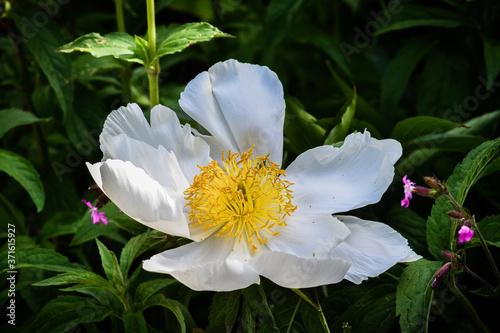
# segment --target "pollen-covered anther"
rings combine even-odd
[[[240,243],[243,240],[249,244],[253,250],[257,250],[256,241],[260,245],[267,243],[269,236],[276,236],[280,232],[272,229],[278,226],[286,226],[285,218],[298,208],[292,204],[292,197],[291,183],[285,180],[285,171],[280,169],[278,165],[269,160],[269,155],[251,159],[253,147],[247,152],[231,154],[230,150],[226,158],[222,151],[222,167],[214,160],[206,166],[200,168],[200,173],[196,175],[192,184],[184,193],[187,204],[191,208],[188,216],[192,226],[202,226],[205,230],[216,228],[213,235],[221,237],[236,237]]]

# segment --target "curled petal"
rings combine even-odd
[[[136,220],[154,229],[173,235],[186,237],[190,237],[188,224],[183,210],[184,202],[182,197],[166,188],[162,186],[156,181],[152,179],[141,169],[136,167],[130,162],[125,162],[118,160],[107,160],[107,161],[91,165],[87,162],[87,166],[95,181],[107,196],[111,198],[116,205],[126,214]]]
[[[282,85],[276,74],[266,67],[241,63],[235,60],[228,60],[214,65],[206,72],[201,73],[189,82],[181,96],[179,103],[183,110],[212,134],[216,142],[212,142],[213,145],[230,149],[234,152],[246,152],[254,145],[254,156],[264,156],[270,153],[270,159],[280,165],[282,161],[283,131],[285,104]],[[220,160],[221,150],[211,151],[211,157],[216,160]]]
[[[250,265],[261,275],[266,277],[281,286],[289,288],[306,288],[340,282],[344,277],[350,266],[349,262],[341,258],[321,257],[312,257],[308,258],[298,257],[292,254],[283,252],[270,251],[263,254],[257,258],[249,261]]]
[[[297,212],[305,213],[320,212],[336,213],[344,212],[378,202],[392,181],[394,174],[394,163],[400,158],[402,151],[401,145],[393,139],[379,140],[370,137],[370,132],[352,134],[346,137],[344,144],[339,148],[328,146],[322,146],[311,149],[300,155],[287,169],[287,180],[295,184],[290,188],[294,191],[295,203],[299,207]]]
[[[259,275],[247,264],[243,261],[229,258],[233,249],[235,238],[230,238],[210,237],[204,241],[197,243],[195,242],[155,255],[150,259],[143,262],[143,268],[148,271],[170,274],[179,281],[194,290],[229,291],[244,288],[252,284],[260,282]]]
[[[162,164],[157,159],[162,157],[163,152],[173,153],[185,178],[192,179],[199,171],[196,165],[205,165],[210,162],[209,147],[202,139],[192,135],[190,125],[181,126],[179,120],[174,111],[161,105],[155,106],[151,111],[151,126],[147,121],[141,109],[135,104],[130,104],[114,111],[108,116],[100,137],[101,149],[104,155],[102,160],[115,159],[132,162],[136,166],[143,169],[153,178],[159,180],[163,178],[161,173],[166,173],[165,169],[157,167]]]
[[[420,259],[422,257],[415,254],[408,245],[407,240],[394,230],[388,226],[382,223],[362,220],[352,216],[335,216],[341,221],[350,229],[351,233],[349,237],[332,251],[331,255],[351,262],[352,264],[345,277],[349,281],[358,284],[369,277],[373,277],[377,276],[399,262],[408,262]]]

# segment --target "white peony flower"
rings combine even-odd
[[[180,105],[184,111],[206,129],[212,135],[202,135],[187,125],[182,126],[173,110],[160,105],[152,108],[150,125],[136,103],[112,112],[106,120],[100,141],[104,156],[102,162],[87,165],[95,181],[108,197],[126,214],[145,225],[163,232],[192,239],[192,243],[158,254],[143,263],[143,268],[149,271],[169,274],[194,290],[230,291],[258,283],[261,275],[284,287],[303,288],[335,283],[345,278],[355,283],[380,274],[398,262],[412,261],[419,258],[408,246],[406,239],[385,224],[362,220],[356,217],[332,215],[378,202],[393,179],[395,163],[402,154],[401,144],[394,140],[375,140],[367,132],[348,135],[342,147],[322,146],[304,152],[285,170],[281,170],[285,105],[282,86],[276,74],[265,67],[230,60],[216,64],[192,80],[181,95]]]

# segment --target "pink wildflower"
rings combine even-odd
[[[407,175],[406,174],[403,178],[404,186],[404,191],[405,197],[402,201],[401,199],[401,206],[405,207],[409,207],[409,199],[413,198],[412,197],[412,191],[415,187],[416,184],[412,182],[410,181],[412,180],[407,179]]]
[[[98,209],[92,205],[89,201],[83,200],[81,201],[86,204],[89,208],[91,213],[91,218],[93,222],[93,224],[98,224],[101,220],[103,223],[103,224],[107,225],[108,222],[107,217],[104,216],[105,212],[98,212]]]
[[[458,232],[459,238],[459,243],[462,243],[470,241],[473,238],[474,232],[472,229],[465,225],[463,225]]]

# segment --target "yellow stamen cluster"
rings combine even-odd
[[[289,188],[292,183],[284,180],[285,172],[276,164],[269,160],[269,155],[251,159],[253,146],[249,151],[241,154],[229,152],[227,158],[222,154],[222,167],[214,160],[208,166],[200,167],[201,172],[195,176],[193,183],[184,193],[191,209],[188,216],[192,226],[201,226],[206,230],[210,228],[219,228],[215,236],[226,237],[237,237],[240,243],[244,236],[255,252],[257,248],[253,240],[258,239],[259,245],[266,243],[268,234],[274,236],[280,232],[270,231],[275,225],[286,226],[285,217],[290,215],[297,207],[291,204],[292,192]]]

